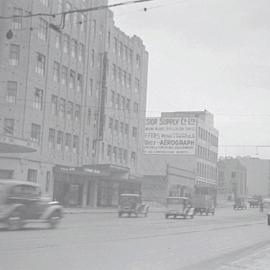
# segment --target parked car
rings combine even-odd
[[[247,209],[247,205],[245,199],[246,198],[237,198],[236,197],[235,202],[233,206],[233,209],[236,210],[242,210]]]
[[[55,228],[58,224],[63,216],[63,209],[57,201],[52,201],[48,198],[42,198],[40,189],[39,185],[32,183],[24,181],[6,180],[0,180],[0,223],[4,224],[11,230],[18,230],[28,223],[33,223],[40,222],[47,223],[50,228]]]
[[[250,197],[249,196],[248,201],[250,208],[259,207],[260,201],[260,199],[256,196],[252,196],[254,197]]]
[[[120,196],[119,207],[118,216],[121,217],[122,217],[123,214],[125,214],[130,217],[132,215],[133,215],[137,217],[140,215],[144,215],[142,216],[147,217],[149,210],[149,206],[143,203],[142,204],[142,200],[140,194],[129,194],[125,193],[127,194],[121,194]]]
[[[193,218],[195,214],[195,209],[191,206],[191,202],[190,198],[184,197],[168,197],[167,200],[167,209],[165,214],[165,218],[173,217],[174,218],[181,217],[185,219],[188,217]]]

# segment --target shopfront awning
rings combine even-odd
[[[29,153],[37,151],[37,145],[31,141],[16,137],[0,134],[0,153]]]

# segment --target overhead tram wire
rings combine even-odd
[[[57,16],[65,16],[69,14],[78,13],[84,13],[106,9],[123,6],[130,5],[139,4],[147,2],[158,1],[156,0],[133,0],[125,2],[120,2],[113,4],[107,5],[103,5],[94,7],[79,9],[71,10],[62,12],[54,13],[43,13],[41,12],[37,13],[33,13],[22,15],[2,16],[0,16],[0,19],[5,19],[22,18],[38,17],[41,16],[47,17],[51,17],[55,18]]]

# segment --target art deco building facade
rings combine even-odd
[[[1,101],[0,114],[1,122],[0,133],[5,133],[12,137],[19,137],[37,145],[35,153],[2,154],[0,158],[0,177],[32,181],[41,184],[43,191],[50,194],[67,206],[79,205],[102,206],[117,205],[119,192],[137,187],[137,180],[141,173],[141,167],[144,127],[144,115],[146,103],[147,68],[148,56],[141,39],[135,36],[129,37],[115,27],[112,12],[106,9],[94,12],[74,13],[63,16],[40,16],[24,18],[20,17],[31,13],[56,13],[71,10],[106,5],[108,1],[64,1],[36,0],[12,1],[0,0],[0,12],[2,16],[20,15],[6,20],[2,20],[0,26],[0,95]]]

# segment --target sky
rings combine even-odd
[[[270,158],[270,0],[156,0],[145,4],[133,5],[113,9],[116,25],[129,35],[136,35],[141,37],[149,54],[147,109],[147,116],[159,116],[162,111],[207,110],[213,113],[215,118],[215,126],[219,131],[219,154],[223,156],[249,155],[260,158]],[[111,0],[110,3],[117,3],[125,0]],[[142,10],[147,7],[147,11]]]

